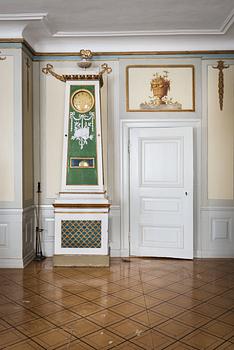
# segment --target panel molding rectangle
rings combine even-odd
[[[8,229],[8,224],[0,224],[0,247],[7,247],[8,245],[7,235]]]
[[[172,248],[183,249],[184,247],[184,231],[182,226],[142,226],[141,229],[141,237],[140,241],[142,247],[147,247],[168,248]]]
[[[230,218],[212,218],[211,221],[211,236],[213,241],[218,240],[231,240],[232,224],[232,219]]]
[[[141,206],[143,213],[146,212],[167,212],[180,213],[182,204],[180,199],[178,198],[153,198],[147,197],[149,198],[141,198]]]
[[[141,138],[139,146],[140,146],[140,151],[141,185],[142,186],[167,187],[183,187],[183,151],[183,137],[158,137],[157,140],[148,138]],[[149,162],[152,165],[149,169]],[[176,169],[176,172],[172,172]]]

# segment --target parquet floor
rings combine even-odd
[[[234,350],[234,259],[197,259],[191,261],[167,259],[137,258],[126,259],[112,258],[110,268],[53,268],[52,259],[47,259],[42,262],[33,262],[23,270],[15,269],[0,269],[0,349],[22,350],[39,349],[81,350],[106,349],[126,350],[153,349],[181,350],[204,349]]]

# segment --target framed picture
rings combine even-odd
[[[194,65],[130,65],[126,67],[126,108],[127,112],[191,112],[195,111],[194,73]]]

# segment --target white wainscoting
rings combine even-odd
[[[25,209],[0,209],[0,268],[22,268],[31,262],[34,257],[34,239],[35,235],[34,216],[34,205]]]
[[[23,210],[23,233],[22,231],[23,237],[23,265],[25,266],[29,263],[31,262],[35,255],[35,206],[31,206]]]
[[[22,209],[0,209],[0,268],[23,268],[22,249]]]
[[[201,210],[201,243],[200,250],[197,256],[205,258],[209,258],[218,257],[216,258],[234,257],[234,208],[228,207],[202,207]]]
[[[109,220],[109,235],[110,251],[110,255],[113,257],[118,257],[122,255],[121,252],[120,232],[120,206],[116,205],[112,205],[110,209]]]
[[[43,253],[46,257],[50,257],[54,255],[54,238],[55,240],[54,227],[55,223],[54,222],[54,209],[52,205],[43,205],[41,208],[41,228],[43,229],[42,234],[42,249]]]
[[[43,227],[42,238],[42,245],[43,253],[46,257],[50,257],[54,255],[54,210],[52,205],[43,205],[41,209],[42,229]],[[110,210],[109,219],[109,233],[110,255],[116,257],[121,256],[120,245],[120,207],[113,205]]]

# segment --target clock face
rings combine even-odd
[[[72,107],[78,112],[80,113],[84,113],[88,112],[93,108],[94,104],[94,98],[92,94],[89,90],[83,89],[79,89],[72,95],[71,100]]]

